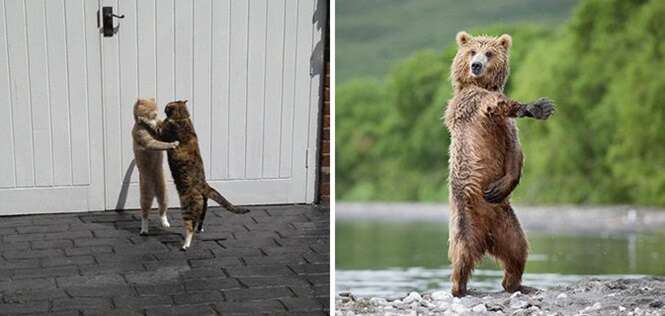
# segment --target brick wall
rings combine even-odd
[[[327,23],[325,38],[325,44],[324,61],[325,65],[323,95],[324,95],[322,111],[321,136],[319,164],[319,203],[328,203],[330,200],[330,49],[329,32],[330,26],[328,13]]]

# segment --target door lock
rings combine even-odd
[[[113,8],[109,6],[104,6],[102,9],[102,26],[101,31],[105,37],[111,37],[118,32],[119,28],[119,23],[117,26],[113,26],[113,18],[123,19],[126,15],[117,15],[113,13]]]

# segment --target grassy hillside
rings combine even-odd
[[[350,79],[362,77],[382,78],[394,63],[405,58],[417,50],[428,48],[440,51],[450,43],[457,31],[464,29],[477,29],[488,25],[507,24],[514,22],[535,22],[553,26],[559,24],[568,18],[577,0],[544,1],[538,0],[504,0],[500,1],[466,0],[462,1],[450,0],[337,0],[336,5],[336,80],[338,84]]]

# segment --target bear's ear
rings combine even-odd
[[[504,34],[500,36],[498,40],[500,45],[506,49],[508,49],[511,47],[512,43],[512,38],[511,36],[507,34]]]
[[[468,43],[471,39],[471,35],[464,31],[461,31],[457,33],[456,37],[456,41],[459,47],[463,46]]]

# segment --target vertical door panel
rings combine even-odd
[[[103,151],[100,88],[99,36],[96,23],[97,2],[80,0],[1,0],[0,8],[0,92],[8,100],[0,108],[4,120],[0,132],[9,139],[8,144],[0,149],[0,169],[2,176],[0,183],[0,215],[84,211],[104,209]]]

